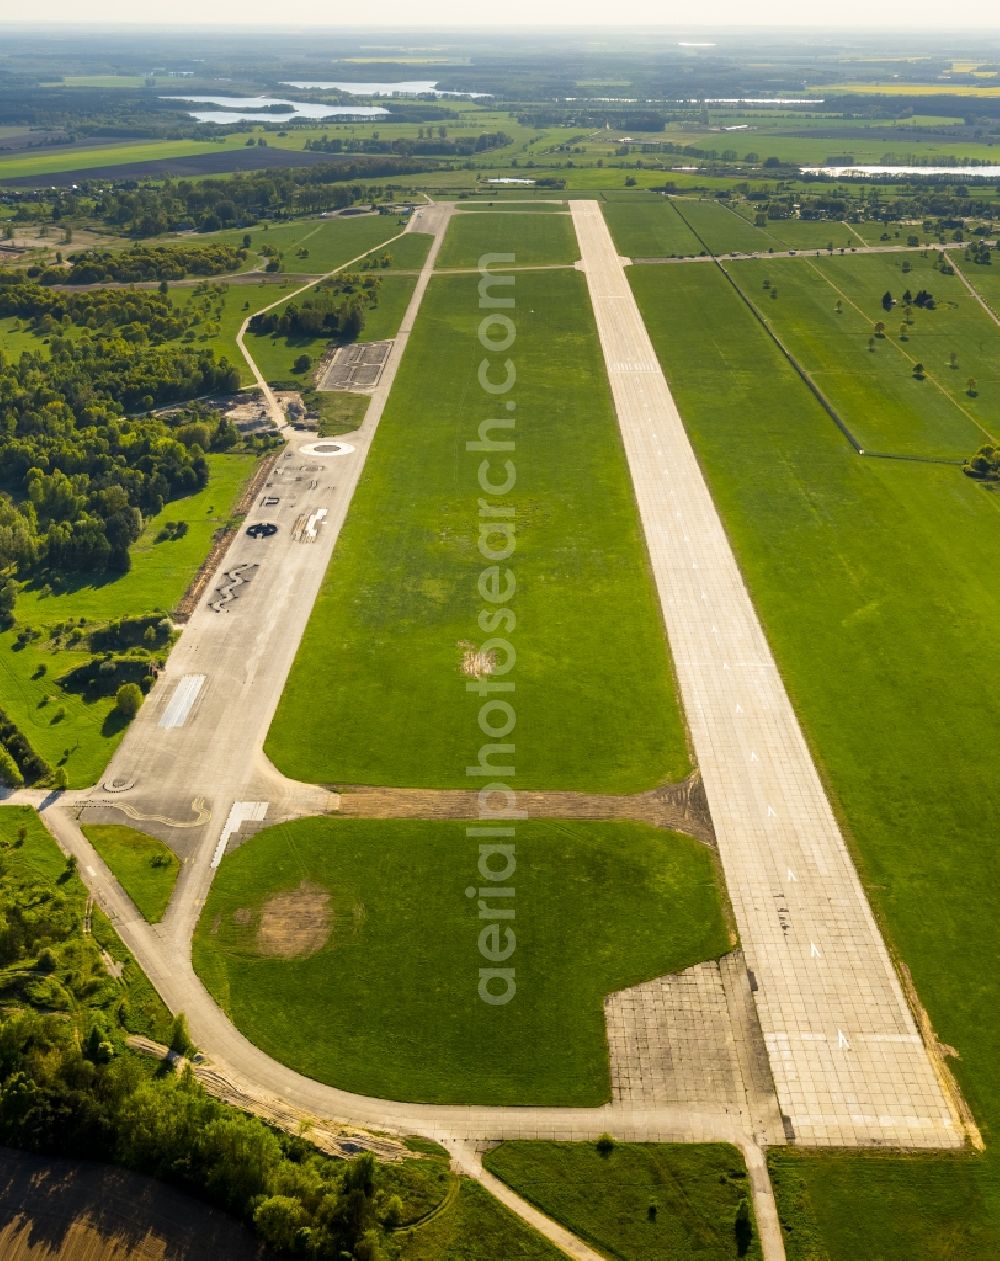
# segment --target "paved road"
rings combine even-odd
[[[217,848],[236,802],[267,803],[267,820],[336,809],[337,798],[322,788],[287,781],[264,757],[262,746],[352,498],[440,246],[451,208],[434,206],[415,212],[409,228],[434,234],[431,249],[360,430],[322,444],[346,451],[336,455],[311,454],[317,435],[284,430],[289,444],[244,524],[271,522],[280,528],[274,537],[253,540],[242,531],[231,545],[168,660],[165,669],[89,800],[91,812],[109,802],[137,818],[172,820],[187,825],[162,834],[183,849],[186,860],[162,930],[187,948],[219,856]],[[236,576],[235,598],[219,604],[218,591]],[[118,781],[124,791],[106,791]]]
[[[790,1133],[801,1144],[954,1147],[964,1140],[915,1025],[821,783],[597,203],[574,200],[571,208],[694,747],[714,820],[720,853],[748,966],[758,988],[755,996],[781,1107]]]

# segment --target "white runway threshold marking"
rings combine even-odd
[[[178,728],[184,725],[205,682],[206,676],[201,674],[183,675],[158,723],[161,728]]]
[[[214,869],[218,867],[225,853],[229,840],[246,822],[262,822],[267,814],[269,802],[236,801],[231,808],[210,865]]]

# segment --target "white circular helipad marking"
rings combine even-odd
[[[307,445],[301,448],[301,454],[310,456],[331,457],[347,455],[355,450],[352,444],[330,440],[322,440]]]

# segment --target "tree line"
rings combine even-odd
[[[347,342],[357,340],[363,328],[365,308],[376,305],[380,281],[376,275],[363,276],[345,275],[322,283],[300,302],[290,302],[279,309],[253,315],[248,328],[254,334],[275,334],[284,336],[323,337]]]
[[[247,256],[247,249],[220,242],[207,245],[177,245],[167,246],[137,245],[127,250],[112,251],[93,249],[70,254],[66,261],[68,265],[34,266],[27,268],[26,275],[44,285],[69,284],[136,283],[146,281],[169,281],[181,279],[188,275],[211,276],[238,271]]]
[[[501,130],[472,136],[449,137],[440,135],[423,138],[401,137],[393,139],[383,139],[377,136],[369,138],[347,138],[323,136],[318,138],[307,138],[304,146],[306,150],[334,153],[353,153],[456,157],[464,157],[506,146],[512,143],[512,138]],[[442,126],[438,132],[446,131]]]
[[[383,190],[359,182],[375,178],[396,177],[427,169],[427,164],[389,157],[361,159],[314,166],[233,175],[225,179],[187,180],[164,180],[162,184],[141,186],[132,180],[111,186],[99,192],[81,183],[82,192],[93,196],[93,215],[102,222],[122,232],[142,238],[182,230],[213,231],[228,227],[245,227],[265,219],[282,218],[344,208],[360,201],[378,199]]]

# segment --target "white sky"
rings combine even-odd
[[[493,7],[465,0],[379,0],[373,5],[362,0],[352,21],[352,6],[339,0],[298,0],[284,11],[285,30],[307,27],[415,28],[426,27],[486,27],[510,30],[519,26],[603,26],[625,32],[629,26],[657,26],[677,29],[679,38],[697,38],[699,29],[726,27],[818,27],[846,36],[861,30],[909,32],[915,29],[947,31],[976,29],[995,37],[1000,34],[996,5],[985,0],[967,0],[955,10],[924,0],[840,0],[834,5],[816,5],[797,0],[704,0],[692,7],[656,0],[565,0],[505,0]],[[276,6],[272,0],[173,0],[167,6],[130,0],[47,0],[30,18],[31,25],[91,27],[111,23],[127,26],[223,26],[232,22],[234,29],[275,25]],[[0,0],[0,25],[26,22],[25,11],[11,0]],[[682,29],[678,24],[688,18],[696,11],[698,27]]]

